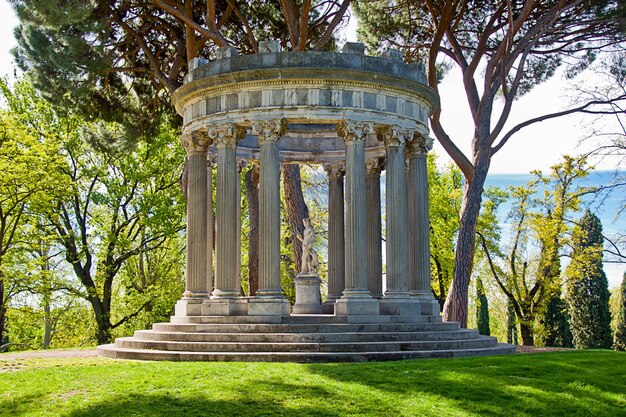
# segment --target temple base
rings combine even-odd
[[[194,316],[198,316],[202,314],[202,306],[206,298],[184,298],[176,302],[175,309],[175,316],[180,317]]]
[[[237,316],[246,315],[248,312],[247,306],[248,306],[246,299],[236,298],[211,298],[213,299],[206,300],[202,306],[202,315],[207,316]]]
[[[385,315],[397,315],[416,316],[422,314],[421,304],[420,300],[406,296],[402,298],[391,298],[383,297],[380,301],[380,314]]]
[[[248,315],[253,316],[289,316],[290,312],[290,304],[285,298],[266,298],[254,297],[249,300],[248,305]]]

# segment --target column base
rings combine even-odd
[[[401,297],[383,297],[380,301],[380,315],[392,315],[415,316],[422,314],[421,305],[421,300],[407,296]]]
[[[180,317],[194,316],[198,316],[202,315],[202,308],[203,302],[205,302],[207,298],[184,298],[176,302],[175,309],[175,316]]]
[[[410,292],[411,298],[415,298],[419,300],[421,307],[421,314],[423,315],[440,316],[441,310],[438,300],[434,298],[431,292],[416,292]]]
[[[290,316],[290,304],[285,298],[265,298],[257,296],[250,299],[248,303],[248,316]]]
[[[294,280],[296,293],[295,303],[292,309],[292,314],[320,314],[323,312],[322,307],[320,287],[322,280],[314,273],[310,274],[298,274]]]
[[[335,306],[336,300],[340,297],[334,296],[329,296],[331,297],[327,297],[325,301],[323,301],[322,306],[322,313],[325,314],[335,314]]]
[[[342,298],[337,299],[335,303],[335,315],[340,316],[358,315],[363,316],[378,316],[380,312],[379,304],[378,300],[369,296],[369,298],[363,297],[352,297],[344,295]]]
[[[204,302],[202,306],[202,315],[207,316],[242,316],[247,314],[247,300],[240,298],[212,298]]]

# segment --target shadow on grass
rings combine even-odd
[[[485,358],[407,361],[386,363],[308,365],[309,372],[348,384],[364,384],[371,388],[392,394],[405,403],[404,407],[411,407],[416,414],[437,415],[432,413],[433,406],[441,406],[448,410],[456,410],[460,413],[511,416],[609,416],[626,415],[626,354],[603,351],[554,354],[505,356]],[[372,377],[363,378],[364,374]]]
[[[89,404],[86,408],[63,415],[70,417],[115,417],[122,416],[126,417],[133,416],[165,417],[186,416],[213,416],[218,415],[241,416],[294,415],[285,407],[280,404],[257,401],[233,400],[212,400],[200,398],[184,399],[179,396],[134,394],[115,400],[108,400]],[[332,416],[336,414],[320,414],[317,409],[305,408],[298,410],[298,415],[313,415]]]

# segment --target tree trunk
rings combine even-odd
[[[526,346],[534,346],[534,341],[532,325],[525,321],[520,322],[520,328],[522,339],[522,344]]]
[[[245,191],[248,204],[250,225],[248,239],[248,273],[249,295],[253,297],[258,289],[259,277],[259,262],[258,243],[259,221],[259,170],[258,166],[254,165],[245,173]]]
[[[288,218],[291,230],[291,242],[293,246],[294,262],[298,271],[301,264],[302,250],[302,244],[298,238],[298,234],[302,234],[304,230],[303,219],[309,217],[309,211],[303,196],[300,173],[300,166],[295,164],[283,164],[282,168],[283,172],[284,189],[287,208]]]
[[[4,334],[5,326],[5,320],[7,308],[6,309],[4,294],[4,282],[3,277],[0,276],[0,346],[4,343],[5,332]]]
[[[477,219],[480,213],[483,188],[489,166],[489,158],[479,157],[473,178],[467,181],[464,192],[463,201],[460,215],[459,230],[455,252],[454,275],[443,310],[443,321],[458,321],[463,328],[467,328],[468,306],[468,288],[473,266]]]
[[[49,299],[49,297],[44,297],[46,300],[43,307],[44,313],[44,328],[43,345],[43,349],[48,349],[50,344],[51,338],[52,322],[51,313],[51,309]]]
[[[507,304],[507,343],[518,345],[518,336],[517,331],[515,310],[512,302],[509,300]]]
[[[110,319],[110,307],[107,309],[105,304],[96,296],[88,296],[87,300],[92,306],[96,322],[98,327],[96,337],[97,335],[98,345],[111,343],[112,340],[111,335],[112,325]],[[97,291],[95,287],[88,287],[87,290],[88,294]]]

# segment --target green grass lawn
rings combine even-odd
[[[96,358],[4,360],[0,354],[0,416],[145,416],[158,417],[230,415],[253,416],[286,415],[335,416],[341,415],[406,416],[476,416],[626,416],[626,353],[606,351],[574,351],[570,352],[476,358],[347,364],[206,363],[136,362]]]

